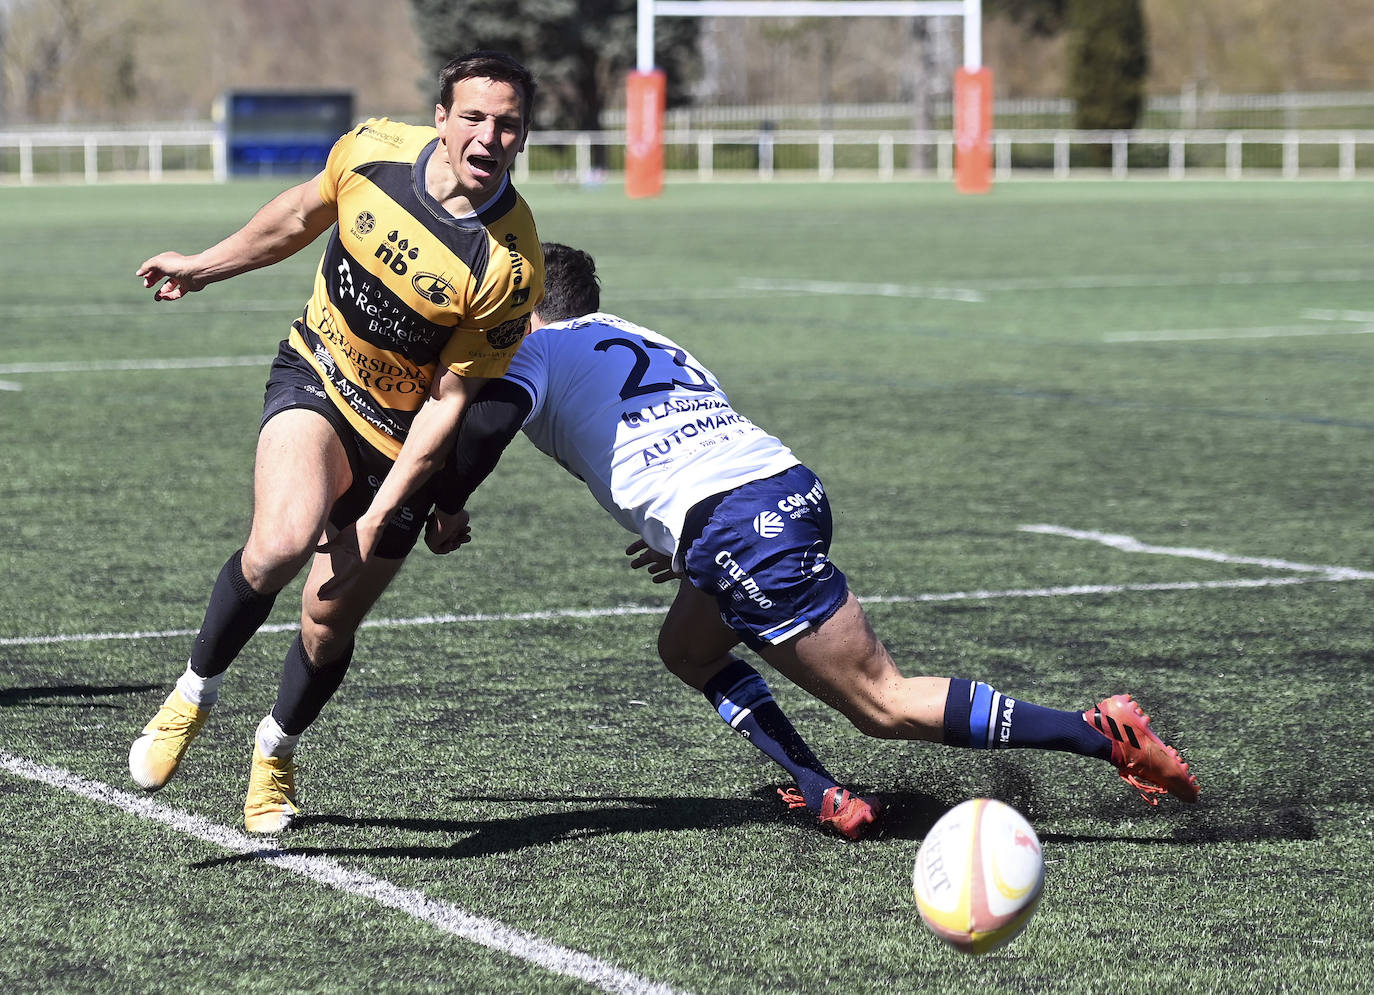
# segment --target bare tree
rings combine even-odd
[[[920,140],[926,138],[936,130],[936,105],[949,98],[952,90],[952,79],[956,64],[954,53],[953,26],[951,17],[913,18],[909,36],[911,41],[910,54],[905,65],[912,109],[912,128]],[[909,166],[914,171],[925,172],[931,168],[932,147],[924,141],[918,141],[912,151]]]

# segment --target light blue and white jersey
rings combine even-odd
[[[687,510],[705,498],[778,473],[800,463],[785,445],[734,410],[714,375],[681,347],[660,334],[610,314],[596,313],[546,326],[525,337],[505,378],[526,389],[534,403],[522,429],[535,445],[583,481],[596,499],[617,521],[660,553],[674,556]]]

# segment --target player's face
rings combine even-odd
[[[447,110],[440,105],[436,106],[435,124],[459,190],[477,205],[495,192],[524,145],[526,130],[519,91],[510,83],[483,78],[471,78],[457,82],[453,88],[452,106]]]

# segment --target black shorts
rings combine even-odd
[[[318,373],[287,341],[283,341],[272,365],[265,391],[264,406],[260,428],[282,411],[301,408],[317,412],[329,422],[347,454],[352,474],[352,484],[331,508],[329,522],[339,530],[356,522],[367,509],[393,461],[359,436],[327,394]],[[390,520],[378,543],[376,555],[389,559],[404,559],[419,539],[433,503],[432,479],[408,499]]]

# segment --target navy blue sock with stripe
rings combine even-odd
[[[825,792],[838,784],[816,757],[776,703],[764,678],[744,661],[735,659],[708,682],[702,691],[724,722],[787,771],[796,781],[810,811],[820,813]]]
[[[1088,724],[1080,711],[1064,711],[1048,708],[1006,696],[985,683],[956,678],[951,680],[945,707],[943,740],[946,745],[980,749],[1005,748],[1035,748],[1068,752],[1110,760],[1113,742]]]

